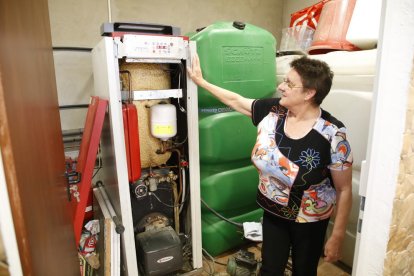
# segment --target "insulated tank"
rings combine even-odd
[[[263,213],[256,203],[256,196],[258,181],[258,173],[251,163],[250,154],[256,140],[257,130],[253,125],[250,118],[232,110],[219,101],[206,91],[198,87],[201,185],[202,209],[202,224],[203,246],[211,255],[216,256],[243,243],[243,235],[241,229],[236,226],[217,217],[209,208],[213,209],[232,221],[240,223],[250,221],[259,221]],[[273,35],[267,31],[253,25],[240,22],[217,22],[190,36],[190,39],[197,42],[197,49],[204,78],[215,85],[228,89],[248,98],[262,98],[271,97],[275,93],[276,81],[275,63],[276,41]]]

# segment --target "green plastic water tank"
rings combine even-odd
[[[232,162],[245,159],[250,159],[251,152],[256,140],[257,133],[257,129],[252,123],[251,119],[245,115],[234,111],[211,115],[199,120],[199,130],[200,144],[203,145],[200,149],[200,158],[203,163],[215,164]]]
[[[255,201],[259,179],[257,171],[253,164],[245,167],[228,170],[212,175],[201,180],[201,193],[204,200],[209,206],[211,208],[220,213],[225,212],[237,211],[245,209],[249,209],[251,210],[258,207]],[[202,212],[207,211],[203,205],[202,207]]]
[[[218,218],[217,216],[211,213],[207,213],[202,215],[202,247],[213,256],[216,256],[225,252],[232,248],[239,246],[248,242],[243,236],[243,230],[236,226]],[[263,209],[255,209],[249,212],[245,212],[237,216],[227,217],[229,219],[234,222],[240,223],[247,222],[259,222],[261,217],[263,216]]]
[[[216,22],[191,36],[190,40],[196,41],[197,45],[197,51],[200,58],[200,62],[204,78],[212,83],[240,94],[249,98],[262,98],[272,96],[275,91],[276,75],[275,63],[276,41],[273,35],[269,32],[253,25],[239,22]],[[203,89],[199,88],[198,98],[201,118],[206,114],[223,112],[228,111],[227,107]]]
[[[259,221],[263,212],[256,203],[257,184],[259,180],[257,171],[251,163],[250,156],[256,140],[257,130],[253,125],[249,117],[234,111],[220,102],[203,89],[198,88],[200,153],[201,197],[212,209],[232,221],[240,223],[252,221]],[[197,42],[197,49],[204,78],[212,83],[235,92],[247,98],[263,98],[270,97],[274,94],[276,85],[276,72],[275,65],[276,41],[272,34],[265,30],[255,26],[238,22],[217,22],[188,37],[192,40]],[[214,256],[240,245],[244,242],[241,229],[217,216],[203,204],[201,212],[202,218],[202,238],[203,248]]]

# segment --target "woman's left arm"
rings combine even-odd
[[[336,212],[333,229],[331,235],[327,241],[325,245],[324,254],[325,252],[325,261],[332,262],[339,260],[341,257],[342,244],[345,237],[346,228],[348,220],[352,205],[352,167],[342,171],[336,170],[331,170],[331,173],[337,195]]]

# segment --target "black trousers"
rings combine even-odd
[[[293,276],[316,276],[318,263],[323,251],[326,231],[328,225],[329,219],[316,222],[304,223],[299,223],[280,218],[266,212],[265,211],[263,221],[262,265],[260,272],[260,276],[283,276],[288,260],[291,251],[293,271]]]

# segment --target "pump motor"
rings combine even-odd
[[[240,250],[233,256],[228,259],[227,266],[226,270],[229,275],[234,276],[251,276],[258,275],[259,269],[260,268],[259,264],[255,259],[254,253],[250,252],[246,250]]]

